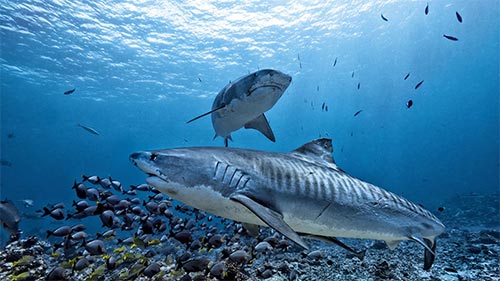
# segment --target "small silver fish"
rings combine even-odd
[[[95,135],[100,135],[96,130],[90,127],[83,125],[79,123],[77,123],[77,127],[78,126],[91,133]]]

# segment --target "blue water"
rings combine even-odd
[[[71,186],[82,174],[108,176],[118,179],[126,185],[143,183],[145,176],[129,163],[128,154],[138,150],[202,145],[223,146],[222,138],[212,140],[214,133],[209,116],[188,125],[187,120],[209,110],[215,96],[229,81],[259,69],[272,68],[291,75],[293,82],[278,103],[266,114],[277,140],[274,144],[254,130],[241,130],[234,133],[230,146],[275,151],[288,151],[320,136],[333,138],[335,161],[350,174],[394,192],[433,209],[453,195],[473,192],[491,194],[499,190],[499,1],[429,1],[430,13],[424,15],[424,1],[336,1],[332,3],[325,1],[252,1],[245,5],[242,1],[187,1],[183,4],[160,1],[2,1],[0,6],[1,66],[1,159],[12,162],[11,167],[2,165],[0,198],[13,200],[23,212],[32,212],[48,203],[69,202],[75,197]],[[29,210],[23,209],[18,199],[34,199],[36,206]],[[76,126],[78,122],[100,131],[99,137]],[[463,16],[463,23],[459,23],[455,16],[456,10]],[[458,37],[458,41],[446,40],[442,34]],[[330,107],[327,113],[320,109],[323,101]],[[405,108],[409,98],[414,101],[413,108]],[[65,91],[74,88],[75,94],[63,95]],[[415,91],[414,86],[422,80],[423,84]],[[352,116],[357,110],[363,110],[357,117]]]

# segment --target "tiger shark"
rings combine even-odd
[[[384,240],[392,251],[402,240],[412,240],[424,246],[424,269],[430,269],[434,261],[437,236],[444,232],[445,226],[433,214],[422,207],[388,191],[349,175],[336,165],[332,155],[333,151],[331,139],[321,138],[309,142],[290,152],[281,153],[232,148],[214,147],[199,147],[179,148],[136,152],[130,155],[131,162],[149,176],[146,180],[148,184],[165,194],[186,204],[216,215],[252,225],[269,226],[302,247],[308,249],[305,239],[311,238],[332,242],[357,255],[362,258],[365,253],[357,252],[341,242],[336,237]]]
[[[211,114],[215,135],[214,139],[218,136],[223,137],[225,142],[225,146],[228,147],[228,139],[232,140],[231,133],[243,127],[247,129],[256,129],[272,141],[275,142],[275,137],[264,113],[273,107],[287,88],[291,82],[291,77],[279,71],[270,69],[264,69],[239,78],[235,81],[228,84],[219,92],[214,101],[212,106],[212,110],[188,121],[189,123],[207,115]]]

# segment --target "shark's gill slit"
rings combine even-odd
[[[213,177],[216,178],[217,173],[220,162],[218,161],[216,161],[215,170],[214,168],[214,173]]]
[[[230,165],[226,165],[225,169],[224,170],[223,174],[221,178],[221,182],[224,182],[225,176]]]

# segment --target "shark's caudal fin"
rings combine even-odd
[[[424,241],[427,245],[427,246],[431,248],[431,251],[428,250],[427,247],[425,248],[424,255],[424,270],[429,270],[431,267],[435,259],[435,252],[437,243],[436,240],[432,241],[428,239],[424,239]]]
[[[257,130],[263,134],[270,140],[275,143],[275,137],[269,124],[264,114],[261,114],[261,115],[249,122],[243,126],[247,129],[251,128]]]
[[[225,107],[226,105],[224,104],[219,107],[214,109],[213,109],[210,111],[196,117],[186,122],[186,124],[201,118],[212,113],[221,109]]]
[[[243,194],[235,194],[231,196],[230,195],[230,199],[240,203],[246,207],[264,222],[275,230],[305,249],[309,249],[307,245],[293,229],[283,220],[282,215],[277,212],[262,205]]]
[[[435,259],[436,239],[432,240],[424,238],[422,239],[414,236],[410,236],[409,238],[414,241],[420,244],[425,248],[424,253],[424,265],[423,269],[428,271],[431,267]]]

